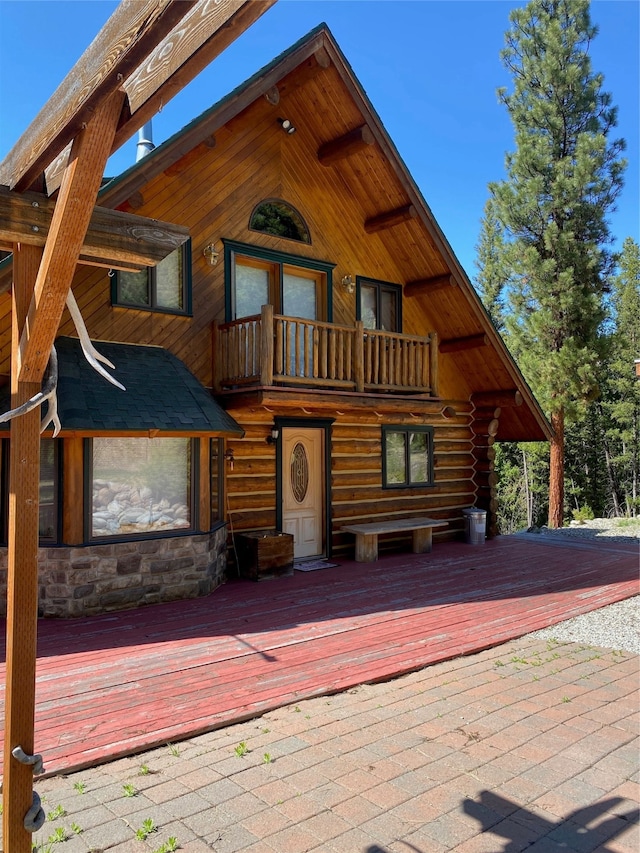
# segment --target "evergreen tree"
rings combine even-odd
[[[490,196],[485,205],[479,241],[476,247],[477,254],[475,265],[478,271],[475,281],[484,305],[496,329],[500,331],[504,331],[505,321],[505,292],[509,279],[508,268],[505,264],[505,251],[504,230],[496,213],[494,198]]]
[[[638,515],[640,511],[640,377],[636,377],[635,361],[640,358],[640,247],[630,236],[624,242],[619,264],[619,274],[612,279],[612,301],[614,328],[611,338],[610,370],[605,407],[612,421],[607,435],[615,445],[611,463],[616,473],[615,478],[620,490],[620,502],[622,506],[613,508],[629,515]]]
[[[588,0],[531,0],[527,6],[512,10],[502,60],[513,77],[513,91],[500,90],[499,96],[511,116],[515,132],[515,151],[506,156],[507,179],[491,187],[500,218],[506,228],[514,276],[510,286],[512,317],[509,326],[511,346],[536,394],[548,412],[554,432],[550,451],[549,527],[562,526],[564,515],[564,419],[573,417],[579,404],[597,394],[599,361],[598,338],[604,315],[604,288],[611,269],[610,236],[606,217],[622,187],[624,141],[607,138],[617,122],[611,96],[602,90],[603,76],[592,71],[588,49],[598,30],[591,24]]]

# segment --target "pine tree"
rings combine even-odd
[[[496,213],[494,197],[490,196],[485,205],[483,218],[481,222],[481,231],[478,243],[476,247],[477,254],[475,265],[478,270],[475,282],[484,305],[496,329],[500,331],[504,331],[505,321],[505,294],[509,277],[508,268],[505,264],[505,251],[504,230]]]
[[[640,510],[640,379],[636,376],[635,361],[640,358],[640,247],[630,236],[624,242],[619,264],[619,273],[612,280],[612,304],[614,323],[614,329],[611,338],[610,376],[607,388],[607,400],[605,404],[612,422],[607,436],[615,443],[617,450],[612,460],[621,492],[621,500],[628,515],[638,515]]]
[[[536,394],[548,412],[554,432],[550,451],[549,526],[562,527],[564,515],[564,419],[573,417],[580,403],[597,394],[600,352],[597,345],[604,314],[604,285],[611,269],[610,234],[606,217],[622,187],[624,141],[607,138],[616,125],[616,109],[609,94],[602,91],[603,76],[592,71],[588,49],[598,30],[591,24],[588,0],[533,0],[525,7],[512,10],[502,60],[513,77],[513,91],[499,90],[499,96],[511,116],[515,132],[515,151],[506,156],[507,179],[491,187],[509,240],[510,261],[514,272],[509,291],[512,314],[508,325],[511,346]]]

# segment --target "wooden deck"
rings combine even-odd
[[[36,749],[43,754],[47,774],[84,767],[235,722],[304,698],[340,691],[359,683],[384,680],[444,659],[475,652],[640,592],[638,542],[601,539],[598,543],[568,542],[552,545],[538,538],[504,537],[477,547],[455,542],[437,544],[431,554],[389,554],[370,564],[344,562],[337,567],[261,582],[231,581],[206,598],[69,621],[43,620],[39,621],[36,727]]]

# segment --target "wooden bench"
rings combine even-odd
[[[376,561],[378,557],[378,534],[401,532],[411,530],[413,534],[413,553],[429,553],[432,549],[432,533],[434,528],[447,526],[448,522],[435,520],[425,517],[417,517],[378,522],[364,523],[342,526],[341,531],[354,533],[356,537],[356,545],[355,560],[359,562],[367,562]]]

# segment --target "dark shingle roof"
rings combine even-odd
[[[85,359],[78,339],[60,336],[55,343],[59,365],[58,396],[58,413],[63,430],[123,432],[157,430],[162,432],[207,433],[242,435],[243,431],[236,421],[217,404],[208,390],[201,384],[178,358],[163,348],[99,341],[95,348],[115,365],[115,370],[105,369],[126,387],[125,391],[114,386],[96,372]],[[1,411],[10,408],[7,401]]]

